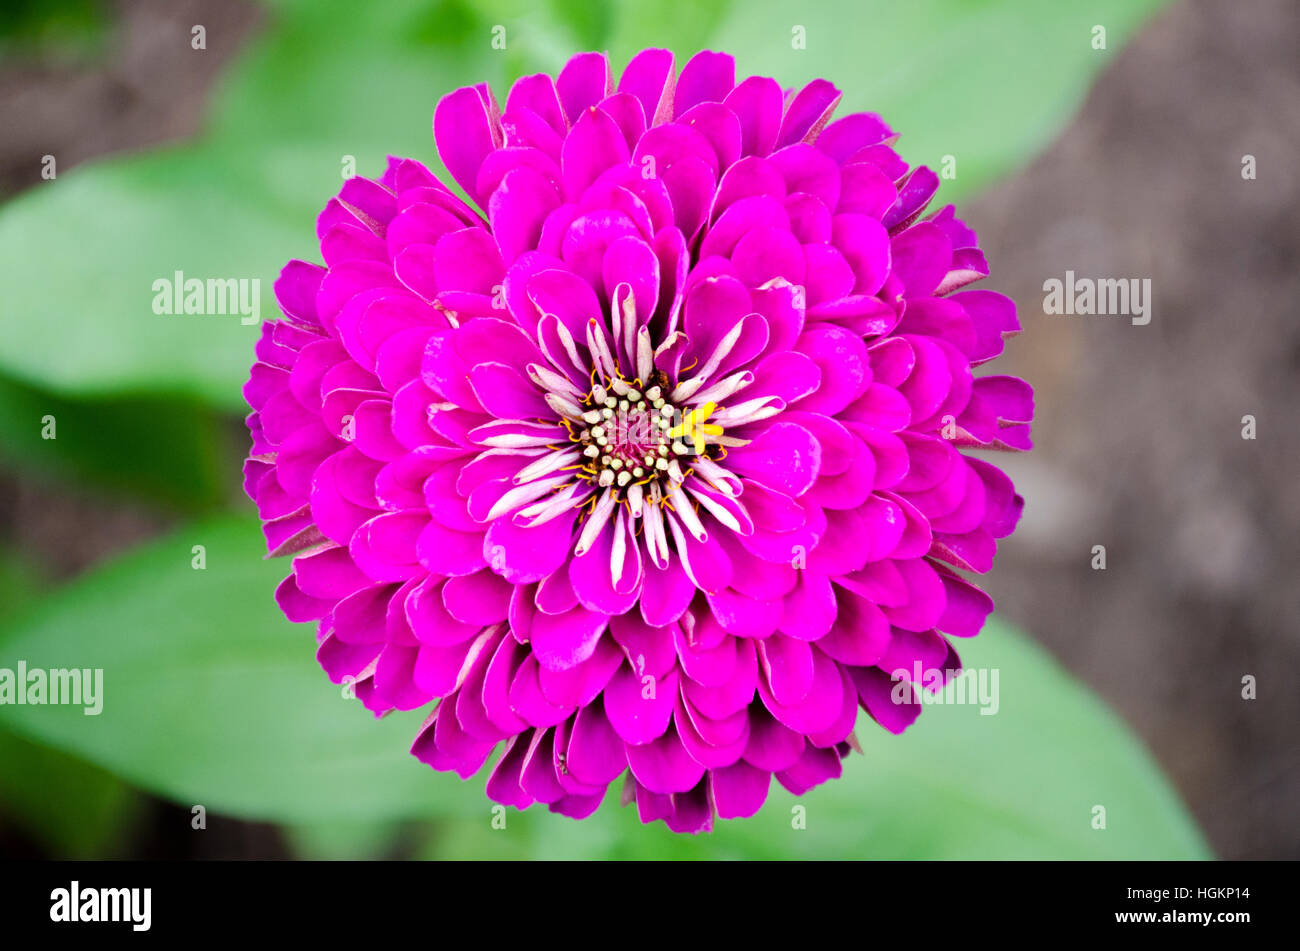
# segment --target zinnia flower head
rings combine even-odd
[[[958,572],[986,572],[1023,506],[1006,475],[959,448],[1028,449],[1032,393],[1018,378],[972,375],[1018,328],[1013,301],[989,290],[961,289],[988,273],[974,233],[947,208],[926,215],[939,180],[927,167],[909,168],[890,147],[896,136],[874,113],[831,118],[841,93],[824,79],[788,94],[771,78],[735,79],[732,57],[704,51],[676,71],[670,51],[641,51],[615,83],[604,55],[578,54],[558,74],[520,78],[500,108],[486,84],[457,90],[439,101],[432,123],[439,156],[472,205],[417,161],[391,158],[381,179],[351,178],[317,219],[322,265],[290,261],[275,287],[285,319],[264,325],[246,392],[253,446],[245,471],[272,553],[296,556],[276,598],[291,621],[319,621],[319,663],[376,713],[438,704],[416,736],[412,753],[432,767],[470,777],[502,746],[486,787],[491,799],[523,808],[537,801],[574,818],[590,815],[619,776],[642,819],[693,832],[759,810],[774,778],[796,795],[840,773],[859,711],[896,734],[916,719],[916,674],[960,666],[949,638],[976,635],[993,603]]]

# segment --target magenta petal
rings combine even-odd
[[[489,200],[489,214],[493,230],[503,261],[512,261],[525,252],[535,247],[547,215],[560,204],[560,197],[550,182],[540,173],[529,167],[518,167],[506,174]]]
[[[518,737],[520,741],[526,740],[520,779],[521,788],[535,800],[549,804],[563,799],[567,794],[556,773],[553,757],[555,729],[537,729]]]
[[[673,71],[674,54],[668,49],[646,49],[634,55],[621,75],[618,87],[619,91],[631,94],[641,103],[647,126],[656,125],[670,118],[675,82]]]
[[[898,196],[895,186],[888,176],[872,165],[864,163],[845,165],[841,170],[841,185],[838,204],[835,210],[842,213],[859,213],[878,219],[892,206]]]
[[[634,147],[646,130],[644,108],[640,101],[630,94],[616,91],[598,104],[600,110],[605,112],[613,118],[622,132],[629,151]]]
[[[806,260],[801,243],[787,229],[771,226],[763,226],[749,232],[738,241],[731,257],[738,274],[745,283],[752,287],[762,286],[775,279],[782,279],[796,285],[804,284],[806,275]]]
[[[769,427],[747,445],[732,449],[727,460],[731,469],[771,488],[797,497],[814,483],[819,470],[821,446],[807,429],[793,424],[778,422]]]
[[[576,200],[589,185],[603,172],[610,167],[628,161],[630,154],[627,143],[617,122],[606,112],[593,106],[584,110],[576,120],[572,132],[565,141],[562,152],[562,165],[566,195],[571,200]]]
[[[929,168],[922,166],[913,170],[901,187],[897,202],[882,219],[882,223],[893,232],[906,227],[920,215],[939,186],[938,176]]]
[[[538,611],[549,614],[564,614],[577,605],[577,598],[568,579],[567,571],[559,570],[542,580],[538,586],[535,598],[535,605]]]
[[[910,682],[901,678],[895,679],[881,669],[874,667],[853,667],[848,669],[856,687],[861,704],[871,717],[892,733],[900,734],[920,716],[921,706],[919,695]]]
[[[603,786],[614,780],[626,768],[627,760],[623,741],[613,729],[603,710],[603,704],[598,701],[580,709],[575,718],[570,736],[566,760],[567,768],[582,782],[597,786]]]
[[[533,527],[521,527],[508,518],[498,519],[490,525],[483,539],[483,547],[488,563],[510,583],[519,584],[541,580],[564,564],[570,552],[576,511]]]
[[[803,193],[814,197],[829,211],[839,206],[843,175],[840,168],[822,152],[806,144],[798,143],[780,149],[772,154],[769,160],[784,175],[788,194]]]
[[[729,766],[739,761],[748,739],[748,726],[747,717],[743,711],[728,719],[739,725],[739,732],[727,735],[721,739],[714,738],[713,722],[694,711],[684,699],[679,699],[674,719],[679,739],[692,759],[707,769],[717,769]]]
[[[635,745],[645,744],[664,734],[672,715],[678,691],[678,673],[674,670],[661,679],[648,674],[639,675],[626,663],[616,671],[605,690],[605,712],[613,728],[625,742]]]
[[[449,704],[435,713],[433,722],[428,725],[412,747],[412,752],[422,761],[436,769],[454,771],[463,778],[467,778],[480,769],[497,743],[478,740],[464,733]]]
[[[673,114],[678,117],[699,102],[722,102],[735,86],[735,62],[732,56],[705,50],[696,54],[683,67],[677,82]]]
[[[638,812],[638,817],[643,824],[648,824],[660,819],[667,820],[673,813],[672,796],[654,793],[644,787],[632,777],[634,797]]]
[[[654,251],[642,239],[628,235],[613,241],[606,250],[602,266],[602,277],[606,295],[611,300],[615,300],[616,290],[622,283],[632,288],[637,325],[644,324],[654,312],[658,301],[660,288],[659,263]]]
[[[418,547],[421,564],[430,571],[437,574],[454,576],[471,574],[487,566],[483,551],[483,535],[476,532],[462,532],[449,529],[435,521],[430,521],[420,533]]]
[[[483,363],[473,368],[470,373],[470,381],[480,402],[489,413],[499,419],[528,419],[532,418],[553,419],[555,415],[543,398],[541,390],[523,377],[517,370],[500,363]]]
[[[583,819],[594,813],[599,807],[604,797],[606,789],[602,789],[598,792],[590,795],[568,795],[548,805],[548,809],[553,812],[574,819]]]
[[[824,151],[839,163],[846,163],[851,156],[865,148],[876,145],[893,137],[893,133],[878,115],[871,113],[854,113],[838,119],[826,126],[815,142],[816,147]]]
[[[476,659],[456,696],[455,708],[456,716],[465,732],[477,739],[494,742],[507,737],[508,733],[502,730],[489,718],[483,698],[483,689],[486,676],[495,652],[491,650],[492,640],[488,640],[488,646]]]
[[[509,702],[509,691],[522,660],[524,649],[512,636],[501,637],[488,664],[484,677],[482,689],[483,708],[489,720],[505,734],[514,734],[526,728],[528,724],[515,713]]]
[[[672,633],[669,629],[648,625],[633,612],[610,618],[610,628],[613,638],[623,649],[634,670],[641,676],[648,674],[660,679],[674,667],[677,657]]]
[[[418,540],[426,527],[432,524],[422,512],[403,512],[377,515],[358,529],[349,546],[349,554],[360,569],[376,581],[404,581],[419,574]]]
[[[776,719],[762,705],[755,705],[749,712],[750,727],[748,740],[743,756],[745,761],[762,770],[775,771],[787,769],[797,763],[805,748],[806,744],[803,734],[790,729]]]
[[[724,590],[732,578],[733,568],[729,558],[718,539],[717,533],[710,534],[702,541],[684,532],[675,518],[667,519],[677,548],[677,552],[689,577],[700,590],[710,594]]]
[[[666,825],[674,832],[685,834],[695,834],[712,831],[713,812],[707,796],[706,783],[702,780],[695,788],[685,793],[674,794],[671,798],[672,802],[672,812],[664,818]]]
[[[473,292],[491,295],[502,281],[505,271],[501,253],[489,232],[480,228],[468,228],[443,235],[435,246],[435,276],[440,292],[452,290]]]
[[[830,631],[837,614],[836,599],[829,579],[825,576],[806,569],[798,572],[798,582],[795,588],[785,595],[780,630],[791,637],[806,641],[815,641]]]
[[[373,680],[375,700],[384,706],[390,706],[399,710],[409,710],[424,706],[434,698],[416,685],[413,678],[414,664],[418,656],[418,649],[391,644],[380,653]]]
[[[765,801],[770,787],[771,772],[740,761],[724,768],[711,770],[709,774],[709,785],[710,801],[719,818],[727,819],[751,817],[759,810]]]
[[[773,197],[762,194],[741,198],[728,206],[715,221],[701,244],[700,254],[702,258],[712,255],[731,255],[741,239],[755,229],[775,225],[788,228],[788,217],[784,205]],[[743,313],[749,310],[749,294],[744,294]],[[714,317],[721,325],[724,320]],[[696,287],[707,289],[707,284]],[[761,279],[750,283],[761,283]]]
[[[587,323],[601,314],[600,302],[589,284],[571,272],[557,269],[541,270],[527,280],[527,296],[543,315],[555,314],[575,340],[585,340]]]
[[[705,716],[715,720],[722,720],[743,709],[752,702],[759,677],[757,656],[753,640],[742,639],[737,642],[737,663],[735,675],[724,684],[714,687],[703,686],[688,679],[684,682],[683,689],[686,699]]]
[[[812,687],[814,678],[814,656],[812,648],[805,642],[778,634],[758,644],[758,654],[762,670],[760,684],[765,682],[773,698],[782,705],[789,706],[801,703],[807,696]]]
[[[919,222],[892,239],[892,256],[894,273],[902,279],[908,297],[924,297],[933,292],[948,271],[952,255],[951,243],[939,228],[928,222]]]
[[[839,672],[842,684],[841,705],[839,716],[827,727],[809,734],[808,741],[813,745],[819,747],[836,747],[846,742],[853,730],[857,717],[859,701],[854,683],[847,668],[840,667]]]
[[[485,626],[501,622],[506,619],[511,586],[497,575],[487,570],[482,570],[469,575],[449,578],[443,589],[442,599],[449,614],[463,623]]]
[[[704,222],[712,197],[717,176],[710,163],[716,161],[710,147],[707,160],[693,156],[687,156],[675,162],[662,172],[662,179],[671,197],[675,224],[688,241],[692,240]]]
[[[674,727],[669,725],[663,734],[646,744],[627,746],[626,753],[629,767],[639,782],[651,791],[663,793],[677,793],[689,791],[698,783],[704,773],[704,767],[690,756],[678,736]]]
[[[521,810],[532,804],[534,797],[525,791],[520,782],[525,756],[528,746],[521,735],[510,738],[503,755],[494,768],[486,784],[485,791],[489,798],[504,805],[510,805]]]
[[[642,616],[648,624],[654,627],[663,627],[679,619],[689,605],[696,590],[695,586],[678,559],[673,559],[662,569],[647,560],[644,566],[645,574],[639,605]]]
[[[566,116],[571,125],[577,125],[582,112],[606,98],[610,90],[610,76],[608,60],[603,53],[587,52],[572,57],[558,75],[556,82],[556,88]]]
[[[274,285],[274,293],[282,311],[293,320],[308,327],[318,328],[320,324],[316,307],[316,297],[326,269],[298,260],[291,260],[282,270]]]
[[[830,631],[817,641],[817,647],[840,664],[859,666],[875,664],[883,658],[891,643],[891,629],[883,611],[874,603],[850,591],[841,591],[838,598],[839,613]]]
[[[730,589],[720,591],[707,593],[706,597],[713,616],[724,629],[736,635],[748,638],[767,638],[781,622],[781,599],[761,600],[748,597]]]
[[[882,287],[889,272],[891,249],[888,233],[876,219],[860,214],[836,214],[832,220],[833,241],[853,269],[856,276],[855,293],[865,295],[875,294]]]
[[[814,141],[828,121],[841,97],[841,93],[833,84],[823,79],[815,79],[795,95],[786,111],[780,131],[777,144],[778,148],[802,141],[807,142]]]
[[[346,548],[334,547],[295,558],[293,562],[293,574],[300,589],[306,595],[316,598],[328,598],[336,601],[349,594],[369,585],[370,581],[351,558]]]
[[[452,693],[468,674],[471,667],[486,649],[492,635],[485,632],[472,642],[444,647],[421,646],[413,675],[416,684],[433,696],[446,696]]]
[[[467,642],[480,632],[484,625],[460,620],[447,611],[445,603],[445,580],[434,576],[425,578],[414,585],[406,595],[403,604],[404,613],[413,635],[420,643],[434,647],[449,647]]]
[[[571,707],[553,704],[542,691],[539,680],[539,662],[534,654],[528,653],[516,672],[509,688],[509,703],[511,710],[528,723],[538,727],[554,726],[568,717],[572,711]]]
[[[723,637],[718,645],[707,649],[693,642],[679,625],[672,628],[674,644],[683,670],[691,680],[704,686],[716,686],[726,683],[735,672],[737,665],[737,651],[735,638],[729,635]]]
[[[289,620],[296,623],[318,620],[325,617],[333,607],[333,601],[328,599],[315,598],[302,592],[294,575],[290,573],[277,588],[275,594],[276,602]]]
[[[509,113],[519,108],[526,108],[543,120],[556,132],[562,134],[567,130],[567,124],[556,87],[555,81],[548,74],[536,74],[519,78],[513,85],[507,97],[505,112]]]
[[[924,631],[933,628],[943,615],[946,605],[945,585],[932,564],[927,559],[905,559],[896,561],[896,566],[902,575],[909,592],[908,602],[903,606],[886,608],[884,612],[892,625],[911,631]]]
[[[746,155],[766,156],[776,143],[782,119],[783,97],[780,85],[772,78],[755,76],[746,78],[727,95],[724,103],[736,113],[740,120],[742,129],[742,153]]]
[[[946,664],[949,658],[950,647],[942,636],[932,631],[915,632],[893,628],[889,649],[877,665],[895,676],[905,677],[919,686],[936,689],[947,674]]]
[[[395,590],[394,585],[378,585],[356,592],[339,602],[332,614],[335,635],[345,643],[355,645],[384,642],[386,636],[388,603]]]
[[[795,795],[799,795],[829,779],[837,777],[842,774],[842,766],[839,754],[833,749],[825,749],[809,746],[805,750],[798,762],[789,768],[774,774],[780,784]]]
[[[838,665],[818,649],[792,639],[785,639],[787,648],[795,644],[806,650],[811,649],[813,658],[813,674],[811,684],[803,698],[791,703],[782,703],[774,695],[775,684],[783,682],[777,679],[769,689],[767,677],[760,676],[757,683],[759,692],[767,709],[779,720],[792,729],[806,735],[826,729],[832,725],[842,710],[843,686]],[[800,669],[787,667],[786,672],[792,676],[787,685],[787,697],[798,693],[802,683]]]
[[[624,591],[617,590],[612,572],[611,561],[617,527],[610,525],[602,530],[589,550],[582,555],[571,559],[569,566],[569,577],[579,601],[584,607],[608,616],[625,613],[635,605],[639,591],[639,584]]]
[[[543,694],[553,703],[571,708],[586,706],[592,702],[600,695],[623,660],[625,655],[613,638],[601,636],[597,639],[591,656],[576,665],[563,670],[550,669],[544,666],[540,667],[538,677]]]
[[[495,117],[490,114],[490,107],[479,90],[473,87],[464,87],[443,97],[436,107],[434,117],[434,135],[440,158],[456,180],[474,200],[480,200],[475,191],[478,168],[491,149],[500,145],[499,130],[494,128]]]
[[[533,651],[539,662],[548,669],[559,671],[571,668],[591,657],[595,650],[597,642],[607,627],[608,616],[578,607],[566,613],[554,615],[539,613],[534,617],[530,632]]]
[[[385,237],[387,254],[394,259],[408,248],[435,244],[444,234],[462,229],[466,223],[452,212],[436,205],[422,202],[411,205],[400,212],[390,224]]]
[[[815,362],[821,372],[821,381],[817,390],[800,401],[799,410],[832,416],[838,413],[861,395],[871,380],[866,349],[860,337],[834,325],[815,325],[799,337],[795,348]]]
[[[754,369],[755,380],[747,390],[755,395],[774,395],[790,404],[815,391],[821,384],[821,370],[811,358],[802,353],[790,350],[771,354],[763,358]]]

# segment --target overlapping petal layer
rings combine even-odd
[[[253,447],[244,472],[273,553],[295,556],[277,599],[290,620],[319,622],[319,662],[377,713],[437,703],[412,747],[422,762],[469,777],[501,749],[486,786],[494,801],[587,816],[621,775],[642,819],[690,832],[758,810],[774,778],[797,794],[839,773],[859,710],[895,733],[916,719],[914,672],[958,668],[950,638],[976,635],[993,602],[961,574],[990,569],[997,540],[1013,531],[1023,502],[1001,470],[961,448],[1028,450],[1033,393],[1018,378],[973,374],[1019,328],[1011,299],[970,285],[989,272],[972,231],[947,208],[926,213],[940,181],[928,168],[910,169],[891,148],[895,134],[872,113],[832,118],[841,94],[821,79],[791,94],[763,76],[736,81],[730,56],[701,52],[677,72],[671,52],[643,50],[615,82],[603,55],[577,55],[559,75],[521,78],[500,107],[486,86],[462,88],[440,101],[433,120],[439,158],[473,203],[468,205],[418,161],[392,159],[380,180],[350,179],[316,222],[324,266],[291,261],[275,286],[285,319],[265,325],[246,392]]]

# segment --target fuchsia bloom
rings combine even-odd
[[[873,113],[830,120],[841,93],[822,79],[788,95],[769,77],[736,82],[732,57],[704,51],[676,72],[670,51],[644,50],[614,83],[603,55],[579,54],[560,73],[519,79],[500,109],[486,85],[457,89],[438,103],[433,124],[440,159],[477,208],[463,202],[418,161],[392,159],[380,180],[350,179],[317,220],[323,266],[291,261],[275,286],[286,320],[265,324],[246,392],[253,447],[244,472],[273,553],[297,556],[276,597],[290,620],[319,622],[319,662],[377,713],[439,703],[418,734],[412,752],[434,768],[471,776],[505,743],[486,786],[491,799],[523,808],[536,801],[575,818],[592,813],[617,777],[642,818],[692,833],[760,808],[773,778],[796,794],[839,774],[860,706],[885,729],[901,733],[919,712],[891,675],[959,667],[948,638],[976,635],[993,602],[954,570],[985,572],[1024,504],[1003,472],[959,448],[1028,449],[1033,395],[1018,378],[972,375],[1018,328],[1013,301],[989,290],[959,290],[989,273],[973,232],[947,208],[923,217],[939,181],[927,167],[909,168],[890,147],[896,135]]]

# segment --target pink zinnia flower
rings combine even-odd
[[[1028,449],[1032,391],[1018,378],[972,375],[1018,328],[1013,301],[989,290],[960,290],[988,273],[974,233],[947,208],[923,217],[939,181],[928,168],[910,169],[890,147],[896,135],[873,113],[830,119],[841,93],[823,79],[787,95],[772,78],[735,79],[732,57],[704,51],[676,72],[670,51],[644,50],[614,84],[604,55],[579,54],[558,75],[520,78],[500,109],[486,85],[458,89],[438,103],[433,124],[439,156],[477,208],[463,202],[418,161],[391,159],[381,179],[351,178],[317,220],[323,266],[290,261],[275,287],[286,320],[265,324],[246,391],[253,445],[245,476],[273,553],[297,556],[276,597],[290,620],[319,622],[319,662],[377,713],[438,703],[414,741],[413,754],[435,768],[471,776],[505,743],[486,786],[491,799],[523,808],[536,801],[575,818],[591,813],[621,774],[642,818],[690,832],[757,811],[775,779],[796,794],[840,773],[860,706],[885,729],[901,733],[919,713],[917,703],[899,703],[893,673],[957,669],[949,638],[976,635],[993,603],[957,571],[987,572],[999,538],[1013,531],[1023,503],[1002,471],[959,448]]]

